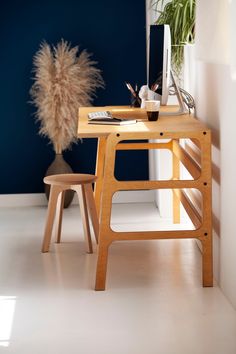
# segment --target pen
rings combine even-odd
[[[136,99],[140,106],[141,102],[141,98],[139,96],[139,89],[137,84],[136,83],[135,88]]]
[[[131,94],[135,97],[137,97],[137,95],[134,90],[130,83],[125,82],[125,83],[127,87],[131,92]]]
[[[160,84],[154,83],[151,88],[151,90],[155,92],[158,88],[160,86],[158,85]]]

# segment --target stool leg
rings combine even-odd
[[[77,192],[79,200],[80,209],[83,226],[85,239],[87,251],[87,253],[93,253],[92,243],[91,238],[89,223],[88,213],[86,200],[85,195],[85,193],[81,186],[73,186],[73,189]]]
[[[42,245],[42,252],[48,252],[51,239],[52,231],[54,220],[58,196],[61,191],[61,188],[57,186],[51,185],[50,192],[48,207],[46,224],[44,233],[44,237]]]
[[[81,187],[84,188],[84,189],[88,206],[89,212],[93,227],[94,233],[96,239],[96,243],[98,243],[99,225],[99,224],[96,207],[94,198],[93,193],[92,184],[86,184]]]
[[[63,211],[64,207],[65,191],[66,190],[63,190],[60,195],[58,199],[59,199],[58,207],[59,207],[57,218],[56,227],[56,243],[60,243],[61,241],[61,237],[62,219]]]

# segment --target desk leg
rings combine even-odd
[[[203,211],[204,219],[203,234],[201,238],[202,248],[202,279],[204,287],[213,287],[213,263],[212,240],[212,226],[211,203],[211,183],[208,184],[203,192]]]
[[[202,248],[203,252],[202,257],[202,271],[203,287],[212,287],[213,285],[213,270],[212,247],[212,236],[211,232],[209,232],[205,240],[202,240]]]
[[[96,173],[97,179],[95,185],[94,191],[95,203],[97,211],[98,218],[100,219],[100,211],[101,197],[103,185],[104,169],[105,150],[106,148],[106,139],[105,137],[102,137],[98,138],[97,154],[96,163]]]
[[[202,267],[203,287],[213,287],[213,263],[212,240],[212,191],[211,156],[211,141],[210,134],[204,134],[204,138],[201,144],[201,161],[202,167],[203,187],[201,191],[202,192],[203,202],[202,206],[203,210],[203,234],[201,238],[202,246]]]
[[[178,196],[173,190],[172,194],[173,208],[173,222],[176,223],[180,223],[180,201]],[[171,177],[175,180],[178,180],[180,177],[180,163],[178,158],[173,152],[172,154],[172,170],[173,176]]]
[[[106,278],[107,269],[108,255],[108,251],[110,243],[108,241],[107,243],[103,241],[104,242],[99,243],[98,250],[97,269],[96,273],[96,277],[95,290],[97,291],[101,291],[105,290]]]
[[[107,271],[108,253],[109,246],[112,241],[112,232],[110,226],[111,221],[112,199],[112,194],[113,196],[109,175],[109,171],[110,167],[109,160],[109,154],[106,154],[106,159],[104,180],[104,184],[106,187],[102,193],[101,206],[100,227],[99,231],[98,248],[98,254],[96,275],[96,279],[95,290],[105,290],[106,276]]]
[[[103,189],[101,197],[100,226],[99,232],[98,249],[97,269],[96,274],[96,279],[95,290],[105,290],[106,277],[109,245],[112,243],[112,231],[110,226],[111,220],[112,202],[112,198],[114,191],[114,184],[115,180],[114,177],[115,157],[116,151],[116,139],[112,134],[107,140],[102,142],[103,163],[104,167],[103,176]]]
[[[110,190],[109,185],[102,195],[101,211],[100,226],[99,232],[98,249],[97,267],[96,272],[96,279],[95,290],[105,290],[106,278],[107,269],[108,255],[108,250],[110,245],[112,241],[110,224],[111,220],[112,198],[112,194]],[[105,179],[106,181],[106,176]]]

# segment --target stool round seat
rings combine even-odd
[[[95,175],[87,174],[78,174],[74,173],[72,174],[57,174],[44,177],[44,183],[50,185],[50,191],[47,216],[42,247],[42,252],[48,252],[52,234],[54,219],[56,219],[56,229],[57,243],[60,243],[61,237],[62,216],[64,203],[65,194],[66,190],[74,190],[78,195],[85,240],[88,254],[93,252],[90,230],[89,218],[90,217],[97,243],[98,241],[99,223],[93,193],[92,183],[96,181],[97,177]],[[56,208],[57,210],[57,218],[56,215]]]
[[[45,184],[54,185],[61,185],[65,186],[76,185],[87,184],[95,182],[97,178],[95,175],[87,174],[78,174],[74,173],[72,174],[58,174],[44,177],[44,182]]]

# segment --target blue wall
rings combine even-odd
[[[93,59],[97,61],[106,85],[106,90],[97,90],[97,97],[93,105],[129,104],[129,94],[124,84],[125,80],[142,85],[146,81],[145,70],[146,63],[145,54],[145,0],[43,0],[39,1],[25,0],[9,1],[0,5],[0,38],[1,42],[0,67],[0,117],[1,121],[0,138],[0,193],[35,193],[43,191],[43,177],[54,156],[53,150],[47,139],[38,136],[38,127],[33,117],[34,107],[29,104],[29,91],[32,84],[32,59],[42,40],[55,44],[62,38],[71,42],[72,46],[77,45],[93,54]],[[84,139],[82,143],[73,146],[72,150],[65,152],[64,156],[75,172],[94,172],[96,149],[96,139]],[[146,152],[138,152],[131,157],[123,156],[124,163],[118,162],[117,173],[122,178],[130,179],[134,178],[141,179],[147,177],[148,161]]]

